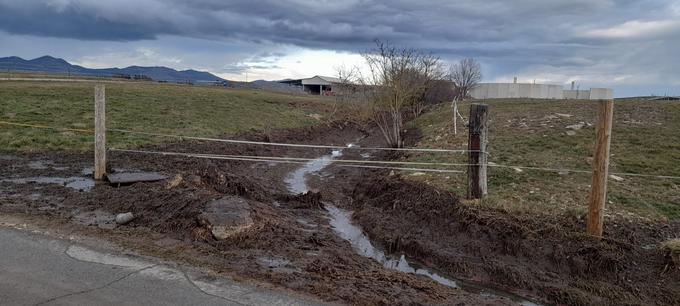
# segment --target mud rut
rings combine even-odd
[[[112,168],[160,171],[172,178],[181,178],[176,186],[169,186],[168,182],[142,183],[116,188],[106,185],[89,186],[83,176],[90,164],[91,155],[63,154],[0,155],[0,196],[0,211],[22,215],[52,227],[102,237],[143,252],[206,267],[238,279],[273,285],[316,296],[325,301],[358,304],[516,304],[524,301],[515,296],[492,291],[490,286],[549,304],[599,305],[648,304],[667,305],[680,304],[680,276],[676,267],[668,267],[668,260],[651,246],[680,232],[678,222],[667,224],[628,222],[606,234],[612,240],[599,242],[570,232],[579,232],[583,219],[532,219],[460,205],[455,196],[423,185],[409,183],[386,171],[324,166],[291,179],[300,165],[205,160],[126,154],[111,154]],[[225,195],[238,195],[248,200],[255,225],[251,230],[226,240],[218,241],[195,220],[207,202]],[[337,211],[353,211],[352,222],[362,228],[369,240],[398,264],[404,254],[416,268],[428,267],[429,273],[448,278],[453,275],[464,280],[456,283],[467,290],[453,288],[426,276],[399,272],[358,253],[355,245],[338,232]],[[346,124],[304,130],[278,131],[268,135],[240,135],[245,139],[341,145],[352,143],[368,146],[381,144],[379,138]],[[332,153],[327,150],[292,149],[192,142],[180,142],[153,147],[165,151],[317,158]],[[129,211],[139,217],[125,226],[116,226],[111,221],[114,214]],[[399,158],[375,152],[345,151],[346,158]],[[290,189],[295,183],[312,191],[304,194],[291,194]],[[71,182],[80,187],[83,180],[87,188],[72,188]],[[16,181],[22,178],[34,178],[31,182]],[[44,178],[53,182],[41,182],[35,178]]]

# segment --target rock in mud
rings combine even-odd
[[[135,215],[130,212],[126,212],[126,213],[117,214],[115,218],[116,223],[120,225],[123,225],[128,223],[135,219]]]
[[[585,122],[580,122],[580,123],[572,125],[566,126],[566,129],[575,130],[579,130],[583,128],[586,125]]]
[[[246,200],[242,198],[234,196],[228,196],[209,202],[203,212],[198,217],[199,223],[208,229],[216,240],[223,240],[236,235],[245,231],[253,226],[253,221],[250,214],[250,207]]]
[[[613,180],[619,182],[625,181],[624,180],[624,178],[619,176],[613,175],[608,176]]]
[[[664,254],[664,255],[669,266],[673,266],[680,270],[680,239],[672,239],[662,243],[660,248]]]
[[[177,187],[182,183],[183,179],[183,177],[179,174],[177,174],[169,181],[166,187],[166,189],[171,189]]]

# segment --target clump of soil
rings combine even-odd
[[[660,248],[664,255],[667,261],[668,266],[674,267],[680,271],[680,239],[672,239],[662,243]]]
[[[423,184],[403,180],[397,177],[386,176],[384,172],[375,172],[372,178],[359,182],[355,189],[351,206],[355,210],[354,217],[372,239],[392,253],[401,253],[453,276],[487,284],[526,296],[535,296],[550,303],[562,303],[572,305],[659,305],[680,304],[680,278],[663,273],[667,261],[660,252],[635,244],[641,239],[662,239],[677,231],[680,225],[654,224],[626,224],[626,230],[614,220],[607,220],[606,239],[598,240],[583,234],[585,225],[582,218],[559,216],[533,216],[511,215],[500,210],[484,208],[469,204],[461,204],[454,195]]]
[[[309,191],[303,194],[291,195],[286,194],[278,196],[278,200],[281,201],[287,202],[289,207],[294,208],[299,208],[318,209],[323,208],[322,200],[322,196],[320,192]]]

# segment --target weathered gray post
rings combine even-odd
[[[468,182],[467,199],[481,199],[487,196],[488,192],[487,187],[487,156],[488,134],[488,105],[484,104],[472,104],[470,108],[469,128],[468,153],[469,157],[468,174]]]
[[[607,195],[607,185],[610,150],[610,145],[613,121],[613,100],[599,100],[599,106],[596,133],[595,151],[594,154],[592,186],[589,201],[589,209],[587,221],[587,233],[597,237],[602,237],[603,232],[604,208]]]
[[[105,86],[101,84],[95,85],[95,149],[94,156],[95,158],[94,175],[95,180],[103,180],[106,173],[106,136],[105,113]]]

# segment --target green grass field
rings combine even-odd
[[[309,116],[313,114],[327,115],[331,108],[331,100],[312,96],[297,96],[252,90],[229,89],[218,87],[205,87],[147,83],[123,82],[114,84],[106,84],[107,112],[107,128],[112,128],[183,135],[209,137],[253,130],[258,131],[269,129],[298,127],[318,123],[318,119]],[[0,121],[45,125],[66,128],[93,130],[94,83],[82,82],[50,82],[0,81]],[[91,134],[78,132],[37,129],[0,124],[0,151],[31,151],[62,150],[85,151],[92,149],[93,138]],[[168,139],[162,139],[109,132],[108,143],[110,147],[129,148]]]
[[[597,101],[563,101],[491,100],[481,102],[490,104],[490,161],[499,164],[584,170],[592,171],[592,154],[594,143],[594,127],[587,125],[569,136],[565,127],[581,122],[593,124],[596,116]],[[671,102],[617,101],[615,105],[613,134],[611,148],[611,173],[628,172],[644,174],[680,176],[680,103]],[[529,170],[517,171],[513,169],[489,167],[489,197],[483,204],[504,208],[510,211],[542,213],[585,213],[592,175],[583,173],[565,173]],[[622,175],[623,181],[609,180],[609,194],[607,208],[609,214],[633,214],[651,218],[680,219],[680,180],[632,177]],[[447,105],[426,114],[410,124],[410,128],[418,128],[424,135],[418,146],[467,149],[467,128],[463,127],[459,119],[458,135],[453,136],[452,109]],[[465,174],[439,175],[412,176],[413,179],[425,181],[464,196],[467,184]],[[466,155],[421,155],[410,156],[411,160],[426,161],[467,162]],[[467,116],[469,104],[461,106],[461,113]]]

